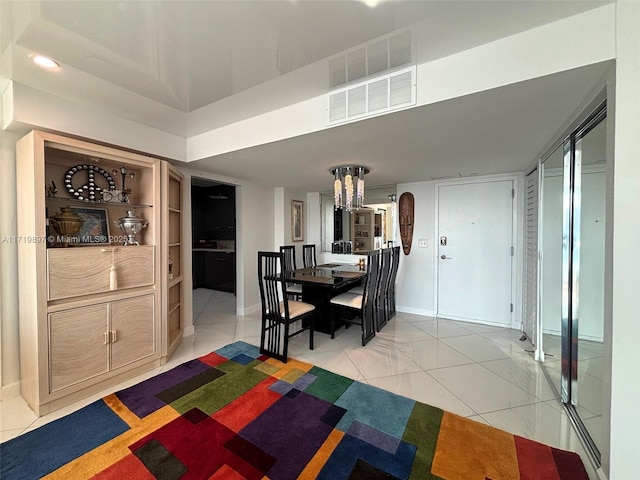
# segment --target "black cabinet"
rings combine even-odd
[[[205,276],[205,270],[206,252],[202,251],[194,251],[193,254],[192,270],[193,272],[193,287],[196,288],[206,287]]]
[[[214,240],[218,238],[211,238],[212,232],[223,229],[232,231],[235,227],[235,187],[226,185],[217,185],[219,186],[205,187],[192,186],[192,226],[195,231],[207,232],[205,235],[207,240]]]
[[[235,293],[235,285],[236,281],[235,268],[235,252],[200,251],[194,251],[193,256],[194,288],[203,287],[226,292]]]
[[[193,229],[201,229],[205,228],[205,219],[204,214],[206,207],[206,198],[204,195],[203,189],[200,187],[192,187],[192,225]]]

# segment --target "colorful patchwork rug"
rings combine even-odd
[[[293,359],[286,364],[259,353],[255,346],[237,342],[95,402],[78,411],[0,445],[1,478],[5,480],[45,478],[53,480],[110,479],[286,480],[319,478],[328,480],[427,479],[499,480],[530,479],[589,479],[578,454],[556,449],[359,382]]]

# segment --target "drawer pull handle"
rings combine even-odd
[[[115,330],[113,330],[109,333],[111,333],[111,343],[115,343],[117,340],[117,331]]]
[[[110,343],[110,337],[109,332],[104,332],[104,344],[106,345]]]
[[[111,253],[116,251],[116,249],[114,248],[102,248],[101,251],[101,253]]]

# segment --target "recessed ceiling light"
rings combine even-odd
[[[44,56],[40,55],[35,55],[31,57],[34,63],[39,66],[43,68],[50,69],[60,69],[60,64],[54,60]]]

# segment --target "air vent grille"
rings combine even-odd
[[[367,104],[366,103],[366,84],[359,87],[353,88],[347,91],[348,99],[348,116],[351,117],[358,116],[366,113]]]
[[[368,84],[368,108],[369,112],[374,112],[388,107],[388,99],[389,77],[379,80],[373,81]]]
[[[389,102],[390,106],[397,106],[405,104],[411,101],[412,95],[412,91],[411,87],[413,79],[413,71],[408,71],[403,73],[391,76],[390,79],[390,93]]]
[[[387,38],[367,46],[367,74],[371,75],[388,70],[388,40]]]
[[[347,57],[343,56],[333,58],[329,62],[329,78],[330,87],[334,87],[346,83],[346,58]]]
[[[416,66],[408,68],[332,92],[329,94],[328,117],[329,124],[332,124],[387,112],[414,105],[416,101]]]
[[[362,78],[366,76],[366,51],[364,47],[357,50],[347,53],[347,64],[348,68],[347,73],[348,81],[353,81]]]
[[[329,60],[329,87],[332,88],[361,79],[367,76],[376,75],[391,69],[395,69],[412,64],[414,60],[413,36],[411,29],[399,32],[352,49]]]
[[[412,38],[411,31],[407,30],[389,38],[389,63],[390,68],[401,66],[412,62]]]

